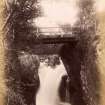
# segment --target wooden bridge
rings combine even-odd
[[[58,54],[61,48],[64,44],[70,44],[71,46],[74,45],[72,46],[76,45],[76,44],[79,40],[79,35],[80,31],[78,27],[73,27],[71,30],[71,27],[69,31],[68,29],[67,32],[61,30],[55,27],[47,27],[43,28],[45,27],[41,28],[43,27],[39,28],[39,31],[38,29],[36,33],[35,31],[35,36],[30,38],[21,37],[15,42],[17,46],[16,50],[27,50],[27,48],[30,48],[28,49],[36,54]]]
[[[28,40],[30,43],[30,41],[34,43],[32,44],[36,44],[34,45],[39,44],[58,44],[71,43],[75,41],[79,40],[80,28],[78,27],[74,27],[70,28],[68,26],[66,31],[61,29],[62,28],[56,27],[40,27],[35,33],[35,37],[31,39]],[[26,40],[25,38],[22,40]]]

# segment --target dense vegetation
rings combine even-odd
[[[38,71],[39,63],[37,56],[29,52],[30,50],[30,44],[28,43],[24,43],[23,39],[26,40],[31,39],[36,36],[35,35],[36,31],[36,27],[32,25],[33,19],[37,17],[38,17],[39,12],[37,0],[11,0],[8,4],[7,8],[5,8],[5,14],[8,18],[7,17],[7,22],[5,28],[7,33],[6,34],[6,38],[5,42],[7,46],[6,47],[6,69],[5,67],[6,74],[8,91],[7,102],[8,105],[34,105],[35,103],[35,93],[37,90],[39,86],[39,79],[37,71]],[[38,61],[38,65],[37,63]],[[33,70],[34,68],[34,72]]]

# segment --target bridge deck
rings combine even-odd
[[[77,37],[73,37],[75,36],[71,37],[67,36],[63,37],[57,36],[41,36],[43,37],[38,37],[29,41],[33,42],[33,44],[62,44],[75,42],[79,40],[79,38]]]
[[[74,37],[64,37],[52,36],[54,37],[48,36],[41,36],[43,37],[39,37],[32,39],[34,38],[27,40],[24,39],[18,42],[20,43],[16,43],[18,44],[16,45],[21,47],[16,47],[22,50],[27,50],[27,45],[29,48],[30,53],[31,51],[35,54],[41,55],[45,55],[48,54],[46,55],[51,54],[59,54],[60,50],[64,44],[69,44],[71,46],[75,46],[77,43],[79,39],[80,38]]]

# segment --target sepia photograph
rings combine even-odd
[[[105,105],[105,0],[1,0],[0,3],[0,66],[0,105]]]

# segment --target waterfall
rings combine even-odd
[[[62,76],[65,75],[67,75],[65,68],[62,62],[62,60],[59,66],[58,64],[55,68],[51,68],[51,67],[46,65],[45,63],[41,63],[39,70],[40,83],[40,87],[37,94],[36,99],[36,105],[68,105],[66,104],[60,104],[60,99],[58,94],[58,90]]]

